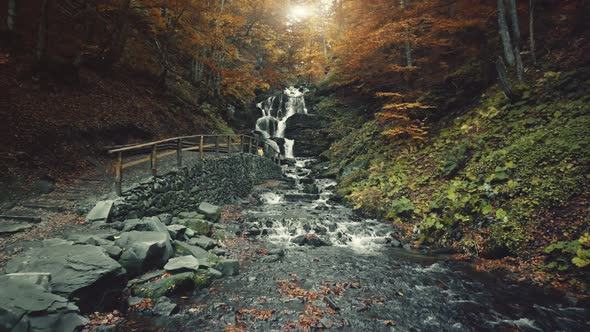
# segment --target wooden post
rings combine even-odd
[[[219,137],[217,134],[215,141],[215,156],[218,157],[219,153]]]
[[[151,156],[150,158],[152,175],[155,176],[157,175],[157,144],[154,144],[152,148]]]
[[[116,194],[119,196],[123,195],[122,194],[122,179],[123,163],[122,152],[118,152],[115,168],[115,186]]]
[[[231,137],[229,134],[227,137],[227,142],[228,154],[232,153],[231,152],[231,146],[232,142]]]
[[[182,167],[182,138],[179,138],[177,144],[177,167],[180,168]]]
[[[250,154],[252,154],[252,137],[249,137],[248,152]]]
[[[240,153],[243,153],[244,152],[244,148],[243,135],[241,135],[239,136],[240,140]]]
[[[202,134],[200,137],[199,154],[200,152],[200,160],[203,160],[204,156],[204,137]]]

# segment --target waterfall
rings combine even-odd
[[[285,145],[284,143],[285,151],[285,157],[289,159],[293,159],[294,158],[293,149],[294,144],[294,140],[289,139],[285,139]]]
[[[257,106],[261,111],[262,115],[256,122],[256,130],[262,134],[265,139],[280,138],[284,139],[284,158],[294,158],[293,148],[296,141],[289,139],[285,139],[285,135],[287,127],[287,120],[292,116],[296,114],[309,114],[305,104],[305,94],[309,90],[302,88],[298,88],[291,86],[287,88],[278,96],[272,96],[258,103]],[[278,97],[278,106],[276,103]]]

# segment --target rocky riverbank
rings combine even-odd
[[[228,226],[220,222],[222,209],[217,204],[244,200],[254,186],[270,179],[281,179],[281,168],[267,159],[247,155],[235,155],[227,158],[203,160],[192,167],[155,177],[133,186],[122,199],[98,202],[88,215],[86,225],[57,238],[30,242],[24,245],[27,250],[8,261],[0,278],[1,297],[0,306],[0,331],[78,331],[89,324],[87,330],[96,327],[97,316],[101,322],[104,317],[96,312],[110,312],[108,320],[116,321],[118,315],[138,306],[149,306],[161,311],[173,310],[166,297],[206,287],[215,279],[238,274],[240,263],[219,237],[210,238]],[[178,197],[164,201],[172,192]]]

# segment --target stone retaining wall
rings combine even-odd
[[[153,216],[164,213],[174,213],[193,210],[203,201],[218,204],[227,204],[238,198],[245,197],[250,193],[254,185],[273,179],[280,179],[282,175],[281,167],[275,164],[269,159],[247,154],[237,154],[219,158],[202,160],[189,167],[172,171],[160,176],[153,177],[141,183],[135,184],[125,190],[123,196],[115,201],[111,213],[111,219],[114,221],[147,216]]]

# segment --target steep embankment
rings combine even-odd
[[[590,113],[589,109],[590,67],[568,72],[546,72],[525,88],[520,101],[511,103],[497,87],[490,88],[461,113],[449,113],[430,130],[430,136],[425,142],[413,146],[402,140],[387,143],[380,133],[383,129],[376,121],[368,121],[358,130],[348,130],[349,134],[333,145],[328,153],[333,173],[339,173],[338,194],[352,204],[361,212],[392,222],[407,230],[406,235],[414,240],[414,246],[432,245],[453,249],[464,257],[477,258],[478,265],[488,268],[499,267],[540,283],[567,284],[579,290],[587,290],[588,268],[590,261],[590,219],[588,211],[590,176]],[[318,106],[326,108],[340,107],[344,114],[354,114],[332,98],[326,98]],[[342,123],[334,122],[333,131],[341,130]]]
[[[91,69],[82,67],[79,73],[80,84],[66,84],[55,77],[41,78],[30,72],[30,64],[26,58],[9,58],[7,62],[0,65],[3,95],[2,99],[0,133],[0,170],[3,180],[9,182],[21,176],[33,177],[44,176],[58,178],[65,174],[77,171],[104,157],[104,147],[169,136],[202,133],[230,131],[217,108],[208,104],[196,105],[189,102],[191,88],[185,88],[184,96],[179,83],[165,93],[150,77],[145,77],[122,66],[109,75],[101,75]]]

